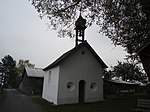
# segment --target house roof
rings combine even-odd
[[[112,80],[112,82],[120,84],[132,84],[130,85],[134,84],[132,85],[138,85],[136,83],[124,81],[122,80]]]
[[[28,77],[44,77],[44,71],[43,70],[39,68],[35,68],[25,67],[25,71],[26,71]]]
[[[131,82],[129,82],[121,80],[108,80],[104,79],[104,81],[111,83],[117,84],[128,85],[139,85],[139,84]]]
[[[107,68],[107,66],[97,54],[89,44],[85,41],[86,42],[80,43],[80,44],[69,51],[65,53],[56,60],[51,64],[42,70],[45,70],[43,71],[49,70],[49,69],[54,67],[58,65],[63,61],[69,56],[79,49],[83,46],[85,46],[90,50],[93,55],[97,60],[100,64],[101,63],[103,68]]]

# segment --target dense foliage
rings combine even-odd
[[[123,81],[124,79],[124,81],[131,80],[129,81],[134,80],[139,80],[139,81],[143,80],[147,78],[145,73],[144,73],[142,68],[141,67],[136,65],[136,64],[128,62],[122,62],[118,61],[118,64],[115,66],[110,69],[112,70],[106,71],[105,72],[104,78],[106,79],[110,79],[114,77],[121,77]]]
[[[58,29],[59,31],[59,36],[65,36],[67,35],[71,37],[73,36],[73,33],[74,27],[73,27],[77,18],[78,16],[79,18],[79,12],[82,11],[84,16],[87,20],[87,25],[89,26],[93,24],[96,18],[100,15],[99,11],[101,10],[100,8],[101,4],[100,0],[29,0],[32,1],[32,5],[36,7],[34,8],[38,11],[41,18],[44,16],[45,16],[49,19],[49,23],[52,28],[54,29]]]
[[[102,28],[106,35],[112,40],[115,45],[120,45],[126,48],[127,52],[131,54],[133,54],[137,52],[141,46],[142,46],[150,40],[149,35],[150,37],[150,22],[149,24],[150,17],[149,19],[150,13],[149,14],[150,8],[150,1],[142,0],[103,0],[105,1],[103,4],[103,15],[104,22]]]
[[[25,67],[29,67],[34,68],[35,64],[32,64],[28,61],[30,60],[26,60],[20,59],[17,65],[17,69],[20,74],[24,74],[23,73]]]
[[[18,84],[19,80],[19,75],[17,71],[16,65],[16,61],[9,55],[5,56],[4,58],[2,58],[1,62],[2,60],[0,68],[1,69],[1,73],[3,78],[0,80],[3,80],[3,85],[6,85],[4,86],[9,87],[16,88]]]
[[[9,87],[13,88],[17,88],[19,83],[20,83],[21,77],[23,73],[25,65],[26,66],[34,68],[35,65],[30,63],[29,60],[24,60],[20,59],[17,65],[16,62],[10,55],[5,55],[7,56],[3,56],[5,57],[1,59],[0,66],[0,87],[1,85],[9,88]]]
[[[124,47],[128,53],[132,54],[131,55],[136,53],[139,49],[142,46],[150,40],[149,35],[150,37],[150,1],[148,0],[30,0],[35,7],[39,13],[41,18],[45,16],[49,19],[49,23],[52,28],[57,29],[61,32],[58,33],[62,36],[66,35],[73,36],[73,33],[70,31],[73,31],[74,27],[73,27],[77,17],[78,17],[80,11],[81,11],[83,16],[87,19],[87,26],[89,26],[96,23],[100,28],[100,32],[102,32],[106,34],[112,41],[115,45],[120,45]]]

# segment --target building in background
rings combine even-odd
[[[22,77],[21,84],[20,82],[19,89],[26,94],[33,95],[31,94],[41,95],[42,93],[43,88],[44,72],[42,69],[37,68],[33,68],[25,67],[24,70]]]

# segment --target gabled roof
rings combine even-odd
[[[125,84],[134,85],[138,85],[138,84],[131,82],[129,82],[121,80],[111,80],[112,82],[120,84]]]
[[[26,71],[28,77],[44,77],[44,71],[43,70],[39,68],[35,68],[25,67],[25,71]]]
[[[97,54],[89,44],[85,41],[85,42],[82,43],[75,47],[69,51],[65,53],[61,56],[55,61],[51,64],[42,70],[45,70],[43,71],[49,70],[49,69],[54,67],[58,65],[63,61],[69,56],[79,49],[83,46],[85,46],[90,50],[93,55],[97,60],[100,64],[101,62],[101,64],[103,68],[107,68],[107,66]]]
[[[126,85],[131,86],[138,86],[140,84],[137,83],[129,82],[121,80],[108,80],[104,79],[105,82],[103,83],[107,82],[111,84],[114,84],[120,86],[118,85],[122,86],[120,85],[128,86]]]

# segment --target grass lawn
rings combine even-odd
[[[34,100],[38,103],[48,112],[130,112],[132,108],[136,107],[136,103],[138,98],[144,98],[148,96],[142,94],[142,95],[137,94],[139,95],[131,95],[112,98],[108,98],[103,101],[94,103],[78,104],[73,104],[65,105],[55,106],[52,104],[41,98],[34,98]]]

